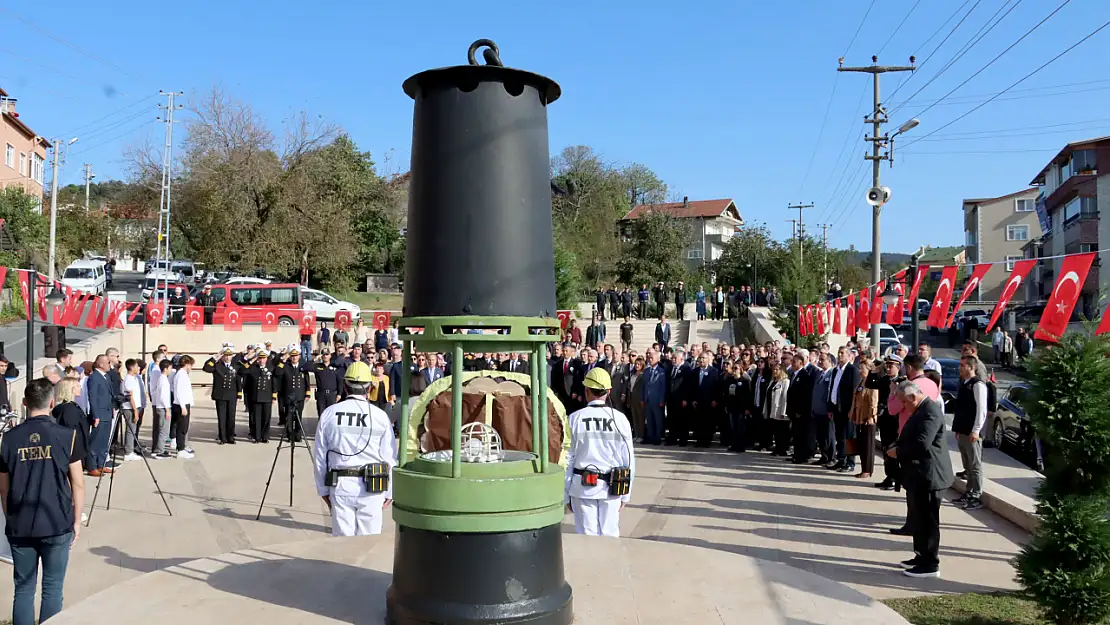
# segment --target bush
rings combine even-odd
[[[1110,615],[1110,523],[1106,517],[1110,504],[1110,358],[1110,338],[1084,332],[1065,335],[1057,346],[1041,350],[1031,366],[1031,392],[1023,407],[1047,450],[1045,478],[1037,494],[1037,510],[1042,523],[1016,560],[1017,579],[1040,605],[1047,619],[1060,625],[1085,625],[1097,623]]]

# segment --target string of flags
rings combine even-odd
[[[167,322],[168,310],[174,306],[164,302],[148,303],[117,300],[71,288],[56,280],[52,283],[43,274],[36,274],[35,295],[35,309],[32,313],[29,294],[31,278],[29,270],[0,267],[0,285],[4,284],[9,270],[16,273],[27,316],[36,315],[40,321],[68,327],[83,327],[89,329],[123,329],[125,318],[128,323],[135,321],[141,311],[146,310],[145,323],[153,328]],[[261,323],[263,332],[275,332],[279,326],[296,322],[301,334],[314,334],[317,328],[316,311],[297,308],[241,306],[225,300],[208,311],[213,325],[222,325],[225,330],[240,330],[244,322]],[[176,307],[183,310],[182,321],[188,331],[202,331],[206,324],[205,307],[191,303]],[[352,311],[341,310],[335,313],[334,329],[345,331],[350,330],[353,324]],[[390,328],[391,311],[375,311],[372,316],[372,326],[376,331]],[[49,305],[46,299],[52,288],[65,295],[61,305]]]
[[[886,280],[880,280],[876,284],[832,301],[798,306],[798,326],[800,336],[821,335],[827,333],[854,335],[858,332],[868,333],[872,324],[883,323],[884,303],[881,296],[886,286]],[[1034,337],[1039,340],[1057,342],[1066,330],[1097,252],[1064,255],[1057,280],[1040,318]],[[937,291],[926,323],[927,327],[946,329],[952,326],[962,305],[983,280],[992,266],[1008,261],[975,264],[960,296],[952,305],[959,266],[942,266]],[[916,303],[907,310],[907,302],[917,303],[920,287],[931,266],[919,265],[911,283],[909,296],[905,293],[907,268],[891,275],[892,287],[898,294],[898,304],[886,307],[885,322],[890,325],[901,325],[906,314],[916,319]],[[1036,263],[1044,258],[1016,260],[984,332],[992,330]],[[1110,333],[1110,306],[1097,327],[1096,334]],[[846,307],[845,323],[841,323],[841,307]]]

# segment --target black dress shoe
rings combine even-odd
[[[884,489],[888,489],[893,487],[893,480],[890,478],[885,478],[882,482],[874,484],[876,488]]]
[[[231,439],[227,441],[227,443],[232,445],[236,444],[236,440],[235,439]]]
[[[900,563],[903,567],[910,568],[917,567],[920,563],[920,558],[916,556],[908,560],[903,561]]]
[[[225,443],[225,441],[223,440],[218,440],[218,445],[224,445]]]
[[[900,536],[909,536],[913,534],[909,529],[905,527],[899,528],[892,528],[888,529],[889,533]]]

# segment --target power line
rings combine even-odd
[[[0,7],[0,11],[36,30],[59,43],[79,53],[127,76],[139,82],[139,78],[107,60],[93,53],[83,49],[63,38],[57,35],[4,7]]]
[[[852,144],[853,135],[857,132],[855,125],[850,125],[835,162],[825,183],[825,188],[831,188],[832,192],[823,204],[824,208],[820,211],[824,215],[828,209],[829,204],[829,200],[836,192],[836,188],[839,187],[850,166],[851,160],[844,161],[846,152]],[[867,86],[865,83],[862,87],[859,100],[857,104],[857,108],[853,116],[859,118],[867,92]],[[829,186],[837,176],[837,170],[841,171],[840,177],[836,185],[832,187]],[[842,161],[844,165],[842,170],[841,168]]]
[[[987,69],[1003,56],[1011,50],[1072,1],[1070,0],[1064,0],[1059,6],[1015,41],[997,55],[982,67],[931,105],[916,114],[919,116],[925,113]]]
[[[147,111],[140,111],[130,116],[106,126],[97,129],[85,134],[84,139],[88,140],[108,133],[117,129],[133,121],[149,114]]]
[[[139,124],[127,129],[120,133],[92,144],[85,145],[83,148],[72,153],[71,156],[75,156],[86,153],[94,149],[113,142],[133,133],[142,128],[149,125],[156,120],[152,119],[148,119],[143,121]]]
[[[1043,136],[1061,134],[1069,134],[1084,130],[1096,130],[1109,127],[1107,123],[1091,126],[1082,126],[1053,130],[1029,132],[1019,132],[1013,131],[988,133],[978,136],[954,136],[960,133],[954,133],[947,135],[934,135],[921,141],[928,142],[971,141],[981,141],[991,139],[1025,138],[1032,136]]]
[[[124,111],[140,105],[155,97],[156,94],[150,94],[132,103],[119,108],[105,115],[80,126],[72,130],[61,134],[66,136],[75,135],[80,133],[100,122],[104,120],[112,117]]]
[[[917,0],[907,13],[902,19],[879,50],[877,54],[880,55],[890,43],[916,9],[921,3],[922,0]]]
[[[79,77],[43,64],[5,48],[0,48],[0,52],[7,54],[30,64],[37,66],[46,70],[96,88],[102,90],[102,86]]]
[[[1035,98],[1050,97],[1110,89],[1110,80],[1105,79],[1101,80],[1087,81],[1080,82],[1012,90],[1007,93],[1027,93],[1023,95],[997,99],[1001,101],[1005,101]],[[925,106],[929,104],[945,106],[976,103],[979,99],[1002,95],[1002,91],[991,93],[948,97],[944,100],[929,100],[916,102],[915,106]],[[1084,89],[1068,89],[1053,93],[1033,93],[1047,90],[1051,90],[1084,85],[1103,85]],[[897,109],[907,101],[893,103]]]
[[[972,155],[977,154],[979,155],[1005,153],[1033,153],[1060,152],[1060,147],[1054,148],[1032,149],[1009,149],[952,151],[916,151],[900,152],[901,155],[954,155],[965,154]]]
[[[918,70],[922,69],[928,62],[944,44],[956,31],[981,2],[983,0],[977,0],[971,8],[949,32],[939,44],[932,50],[918,66]],[[903,81],[889,96],[891,98],[912,79],[914,72]],[[965,7],[970,0],[966,0],[938,30],[938,32],[957,14]]]
[[[841,56],[843,57],[847,55],[859,34],[876,2],[876,0],[872,0],[865,13],[844,52]]]
[[[996,12],[951,59],[921,87],[898,105],[891,109],[891,115],[904,106],[942,75],[964,56],[988,34],[1018,6],[1024,0],[1018,0],[998,19],[991,23],[998,15],[1013,0],[1007,0]]]
[[[930,132],[908,143],[903,147],[908,147],[925,138],[931,136],[965,118],[972,113],[978,110],[996,98],[1039,72],[1110,25],[1110,21],[1107,21],[1075,43],[1055,56],[1051,59],[1032,71],[1028,73],[995,96],[980,104],[954,119]]]
[[[935,135],[933,137],[959,137],[988,134],[1033,130],[1037,131],[1047,128],[1061,128],[1067,126],[1079,126],[1104,122],[1110,122],[1110,118],[1095,119],[1044,125],[1017,127],[979,131],[974,131],[958,133],[950,133]],[[1028,136],[1038,134],[1036,133],[1024,133],[1020,136]],[[1073,132],[1072,128],[1063,132]]]

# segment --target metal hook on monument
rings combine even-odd
[[[483,56],[486,65],[491,66],[504,67],[499,55],[499,49],[496,43],[489,39],[479,39],[470,45],[468,52],[468,65],[475,66],[479,65],[475,56],[478,49],[483,48]]]

